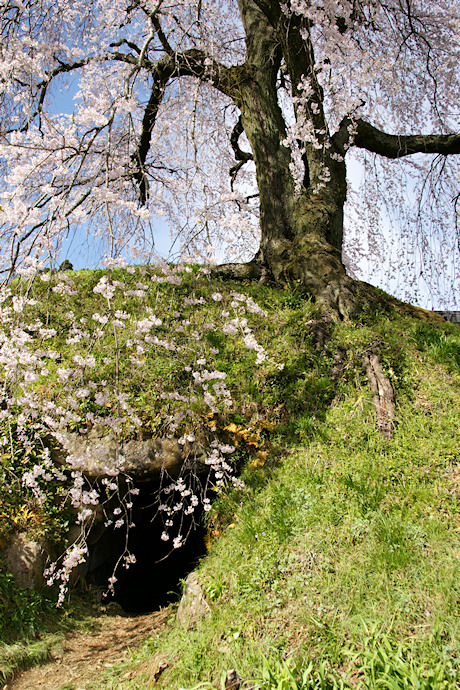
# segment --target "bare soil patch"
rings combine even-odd
[[[83,690],[88,687],[97,687],[97,681],[104,670],[117,664],[129,655],[130,650],[137,647],[156,630],[164,625],[170,612],[168,608],[158,612],[134,616],[129,616],[124,614],[102,615],[92,620],[90,628],[68,633],[59,652],[55,653],[52,661],[23,672],[5,686],[3,690],[57,690],[64,687],[68,690]]]

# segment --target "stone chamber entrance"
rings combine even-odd
[[[132,521],[135,526],[128,531],[128,549],[136,558],[136,563],[130,565],[127,570],[120,561],[115,574],[117,580],[114,585],[114,594],[103,598],[103,602],[116,601],[127,614],[142,614],[152,612],[179,598],[181,591],[181,582],[196,566],[198,562],[206,553],[205,539],[206,531],[201,521],[201,516],[197,509],[193,516],[176,515],[169,541],[163,541],[160,536],[164,530],[163,520],[157,513],[155,495],[158,489],[158,481],[147,481],[135,483],[140,494],[133,496]],[[124,528],[116,529],[112,526],[103,529],[99,526],[89,538],[89,555],[85,578],[87,586],[105,592],[108,587],[108,580],[112,575],[117,562],[125,547],[126,535]],[[173,537],[177,535],[179,524],[181,533],[188,536],[183,545],[178,548],[173,548]]]

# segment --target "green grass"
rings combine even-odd
[[[273,444],[269,470],[245,471],[246,495],[223,499],[213,508],[225,531],[200,566],[200,577],[213,614],[194,631],[179,630],[171,619],[169,633],[140,650],[131,666],[165,654],[171,664],[157,680],[158,688],[220,687],[222,672],[235,667],[241,676],[266,688],[456,688],[460,683],[460,575],[459,544],[460,528],[458,451],[460,436],[460,375],[452,361],[444,368],[444,354],[419,341],[420,325],[406,318],[384,319],[370,328],[339,325],[330,342],[351,342],[346,368],[334,398],[301,439],[297,432],[284,435],[289,447]],[[371,396],[354,362],[359,354],[359,344],[371,339],[381,341],[387,368],[391,368],[398,396],[397,424],[392,440],[384,442],[375,429]],[[143,687],[141,677],[125,687]],[[449,338],[456,343],[459,339],[452,329]],[[306,402],[307,414],[315,414]]]
[[[13,644],[7,644],[0,641],[0,680],[4,682],[8,682],[19,672],[51,660],[54,652],[59,649],[63,639],[62,635],[46,634],[43,639],[26,638]]]
[[[0,680],[7,684],[20,672],[37,665],[45,663],[63,654],[63,647],[67,634],[79,631],[90,632],[94,624],[94,610],[90,603],[74,593],[72,597],[68,597],[63,608],[57,609],[55,605],[56,598],[50,590],[35,591],[25,590],[18,587],[2,567],[0,573]]]
[[[212,417],[222,438],[238,444],[236,455],[246,489],[222,492],[208,517],[213,532],[219,535],[198,571],[212,614],[194,630],[178,629],[173,615],[165,632],[150,640],[127,661],[95,680],[94,688],[146,688],[151,684],[156,657],[167,658],[167,667],[156,680],[157,688],[221,687],[226,670],[233,668],[245,679],[268,689],[291,690],[310,688],[417,688],[437,690],[459,687],[460,679],[459,445],[460,437],[460,332],[454,325],[437,326],[396,312],[383,303],[381,311],[364,314],[361,323],[330,325],[324,344],[316,348],[314,334],[322,317],[302,295],[264,286],[216,284],[207,280],[194,293],[206,302],[185,313],[201,325],[218,319],[223,306],[209,298],[218,289],[229,304],[231,289],[248,294],[269,313],[265,319],[255,315],[250,327],[268,354],[266,362],[256,368],[254,352],[243,349],[237,338],[226,340],[218,330],[205,337],[204,348],[219,347],[211,366],[226,371],[235,406]],[[124,364],[130,401],[146,411],[145,422],[160,431],[164,414],[176,408],[158,394],[146,395],[158,383],[160,393],[174,390],[179,381],[189,386],[174,358],[148,356],[143,369]],[[377,434],[372,397],[361,366],[362,355],[370,348],[376,349],[396,392],[397,420],[392,440],[386,442]],[[189,286],[155,285],[146,301],[166,323]],[[99,277],[89,272],[72,275],[79,286],[79,301],[86,312],[96,309],[92,289]],[[62,313],[49,316],[58,322],[71,307],[70,296],[61,303]],[[204,425],[210,420],[200,402],[194,412]],[[64,357],[73,355],[70,346],[59,344]],[[123,273],[123,282],[140,280]],[[134,670],[134,679],[125,680],[127,670]],[[142,309],[131,302],[122,307],[127,309]]]

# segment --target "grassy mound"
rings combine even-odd
[[[56,305],[47,307],[47,327],[56,329],[45,348],[59,352],[59,360],[49,360],[47,375],[30,383],[37,396],[75,399],[75,387],[88,388],[88,369],[73,366],[76,345],[92,343],[81,356],[92,357],[89,393],[79,400],[70,424],[79,429],[100,421],[121,401],[115,394],[122,386],[128,413],[119,414],[118,434],[136,435],[135,416],[154,433],[194,433],[203,428],[237,449],[231,457],[245,484],[244,489],[218,487],[217,498],[207,516],[212,544],[198,571],[211,615],[196,628],[186,631],[177,628],[173,614],[167,632],[148,642],[132,659],[98,679],[92,687],[143,688],[154,682],[164,688],[220,687],[225,670],[235,668],[243,679],[268,688],[456,688],[459,682],[459,537],[460,337],[456,325],[438,325],[409,317],[383,296],[380,312],[363,314],[360,324],[328,324],[300,292],[264,286],[219,284],[195,270],[182,276],[180,284],[159,281],[149,269],[136,269],[136,273],[119,272],[109,277],[125,286],[109,300],[94,290],[103,276],[93,271],[67,275],[68,292],[49,290],[50,282],[63,283],[59,275],[39,286]],[[377,432],[371,394],[362,367],[362,356],[371,349],[376,350],[396,392],[397,416],[393,438],[385,442]],[[193,372],[224,371],[228,393],[206,403],[206,390]],[[158,340],[146,344],[138,323],[153,317],[162,322],[148,333]],[[97,395],[103,382],[111,391],[103,401]],[[60,380],[57,369],[72,369],[66,381]],[[36,338],[30,348],[44,349],[43,342]],[[61,319],[67,323],[70,311],[72,324],[65,332]],[[108,322],[90,321],[95,312]],[[158,343],[174,341],[175,351]],[[185,303],[193,282],[193,301]],[[188,399],[185,407],[174,392]],[[114,318],[126,325],[113,328]]]

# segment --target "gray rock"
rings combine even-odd
[[[189,630],[195,627],[200,622],[210,615],[210,608],[203,594],[200,582],[195,572],[191,572],[187,577],[185,583],[185,588],[177,611],[176,618],[178,626],[185,629]]]
[[[245,680],[239,675],[235,669],[230,669],[226,671],[225,686],[225,690],[261,690],[261,685],[254,685]]]
[[[242,677],[237,673],[235,669],[229,669],[226,673],[225,686],[225,690],[238,690],[241,688],[243,681]]]
[[[44,545],[32,539],[25,533],[15,533],[3,552],[3,557],[17,585],[24,588],[33,590],[38,589],[44,585],[43,572],[47,558],[47,554]]]
[[[62,432],[56,436],[62,447],[59,451],[54,452],[53,459],[60,464],[68,463],[72,467],[80,470],[89,478],[99,478],[122,471],[128,474],[135,480],[155,480],[161,477],[162,472],[166,471],[174,478],[178,476],[183,466],[187,462],[197,474],[206,474],[209,470],[204,454],[196,443],[179,444],[177,439],[160,438],[141,440],[118,441],[114,433],[102,425],[95,425],[86,435],[70,432]]]

